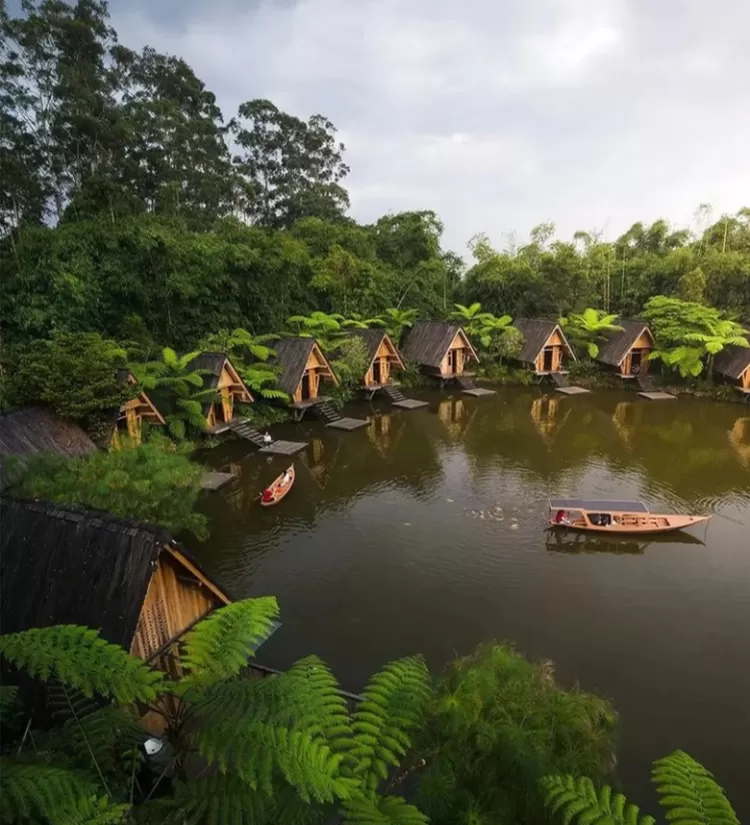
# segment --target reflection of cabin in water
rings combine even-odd
[[[368,390],[376,390],[389,384],[391,380],[391,375],[394,370],[404,370],[404,365],[401,356],[391,338],[383,329],[359,329],[350,331],[347,335],[361,339],[367,350],[368,367],[362,381],[362,388]]]
[[[618,375],[624,378],[633,378],[644,375],[648,372],[648,358],[655,345],[653,336],[648,326],[641,321],[631,320],[617,322],[623,329],[609,333],[606,342],[602,345],[597,359],[598,363],[612,370]]]
[[[189,363],[189,369],[202,372],[204,390],[216,389],[216,393],[214,397],[209,396],[202,404],[207,428],[210,432],[217,433],[227,430],[236,413],[235,403],[249,404],[253,402],[253,398],[245,384],[227,356],[223,353],[205,352],[200,354]]]
[[[321,396],[321,385],[325,383],[337,385],[338,381],[328,361],[317,342],[312,337],[292,337],[281,339],[274,343],[275,356],[270,361],[282,369],[277,380],[277,387],[288,394],[292,399],[292,407],[310,406]]]
[[[477,406],[468,407],[463,398],[447,398],[439,402],[437,413],[438,420],[442,423],[452,439],[457,440],[464,436],[468,430],[477,412]]]
[[[576,357],[561,328],[556,322],[540,319],[525,319],[521,318],[514,321],[512,325],[524,335],[524,343],[520,353],[515,359],[534,371],[538,375],[546,375],[563,371],[567,360],[575,361]]]
[[[729,441],[743,466],[750,467],[750,417],[743,417],[737,419],[731,430],[728,431]]]
[[[726,347],[715,356],[713,367],[714,376],[727,383],[734,385],[740,391],[747,394],[750,401],[750,348],[731,345]]]
[[[571,408],[567,406],[560,421],[560,397],[551,395],[542,395],[533,399],[530,411],[531,418],[537,431],[548,444],[552,444],[571,412]]]
[[[110,448],[116,450],[121,448],[125,439],[132,444],[141,444],[143,435],[143,422],[145,421],[152,425],[165,425],[164,419],[145,391],[140,391],[135,397],[123,403],[118,411],[110,442]],[[122,368],[118,373],[118,381],[131,386],[137,385],[137,381],[130,371]]]
[[[416,321],[413,327],[407,331],[402,351],[404,357],[407,361],[417,365],[422,373],[444,382],[455,380],[463,375],[468,375],[465,368],[473,362],[478,363],[479,358],[461,325],[445,322],[423,320]]]
[[[217,607],[230,603],[230,597],[197,566],[163,529],[97,511],[45,501],[1,497],[0,510],[3,528],[0,532],[0,564],[4,594],[1,610],[3,633],[70,623],[99,629],[103,638],[147,660],[181,637],[197,621]]]

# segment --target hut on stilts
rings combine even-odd
[[[521,332],[524,337],[524,343],[519,355],[514,359],[543,379],[550,379],[558,392],[568,395],[572,395],[588,393],[590,391],[580,386],[571,385],[567,378],[565,367],[568,362],[577,360],[575,354],[558,322],[542,319],[530,319],[520,318],[513,321],[513,326]]]
[[[128,443],[136,445],[142,443],[144,421],[151,425],[165,425],[165,420],[145,391],[141,390],[131,399],[123,403],[117,412],[115,424],[109,442],[109,447],[116,450],[121,449],[126,439]],[[118,373],[118,380],[129,386],[135,386],[138,382],[128,369],[120,369]]]
[[[731,345],[726,347],[715,356],[713,367],[713,374],[718,380],[734,386],[739,391],[745,394],[747,401],[750,402],[750,347],[743,347]]]
[[[202,352],[190,362],[189,368],[202,373],[204,390],[215,390],[214,394],[208,393],[203,405],[207,433],[216,434],[228,431],[237,417],[236,405],[253,403],[253,397],[237,371],[225,353],[211,352]]]
[[[649,356],[655,346],[654,336],[648,326],[644,322],[635,320],[626,320],[617,322],[622,329],[611,332],[607,337],[607,341],[602,346],[596,361],[605,368],[624,379],[636,379],[647,374],[649,370]]]

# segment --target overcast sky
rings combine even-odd
[[[499,247],[514,230],[522,241],[532,226],[551,219],[564,239],[577,229],[600,229],[611,239],[637,221],[661,218],[690,225],[698,203],[711,202],[715,216],[750,204],[750,0],[439,0],[110,0],[111,14],[122,43],[136,49],[146,44],[184,58],[217,96],[227,118],[242,101],[262,96],[303,119],[320,112],[337,124],[352,171],[347,180],[354,218],[367,222],[385,213],[414,209],[434,209],[445,223],[445,245],[466,256],[466,243],[476,232],[486,232]]]

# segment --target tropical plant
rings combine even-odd
[[[160,410],[164,411],[164,416],[170,433],[179,440],[185,439],[190,432],[203,432],[206,427],[205,405],[213,401],[216,395],[216,389],[203,389],[205,371],[191,366],[200,353],[196,351],[180,356],[172,349],[167,347],[162,350],[162,359],[139,364],[135,363],[131,365],[131,370],[137,379],[145,388],[154,390],[154,397]]]
[[[377,326],[384,327],[389,336],[397,343],[399,342],[404,330],[412,327],[418,316],[418,310],[414,309],[403,309],[390,307],[385,310],[383,314],[371,320],[369,326]]]
[[[740,325],[728,319],[717,309],[659,294],[648,301],[643,312],[644,318],[650,325],[658,347],[648,357],[662,360],[666,365],[677,369],[682,377],[698,377],[706,368],[710,369],[714,356],[726,346],[732,345],[748,347],[747,331]]]
[[[172,445],[166,437],[154,434],[147,442],[124,450],[109,452],[104,451],[82,456],[67,456],[49,453],[32,454],[24,462],[9,460],[5,481],[16,494],[32,498],[41,498],[110,512],[118,516],[161,525],[176,533],[186,530],[204,539],[208,534],[206,517],[195,511],[203,470],[186,456],[192,448],[191,444]]]
[[[739,825],[739,821],[723,790],[716,782],[712,774],[687,753],[679,750],[653,763],[652,779],[660,798],[660,803],[666,810],[666,821],[672,825]],[[541,781],[546,806],[551,815],[558,817],[565,823],[612,825],[655,825],[655,817],[641,814],[638,807],[628,802],[623,794],[614,792],[607,784],[598,790],[590,779],[585,777],[577,779],[570,775],[544,777]]]
[[[435,825],[452,825],[456,822],[542,822],[543,812],[537,782],[545,775],[560,772],[585,773],[603,780],[611,776],[614,766],[615,713],[605,700],[577,689],[563,689],[555,683],[551,663],[532,664],[505,644],[482,644],[473,655],[451,662],[438,685],[428,709],[425,725],[416,738],[412,764],[426,765],[418,778],[417,803]]]
[[[617,314],[609,314],[603,311],[592,308],[587,308],[581,313],[572,313],[559,319],[560,325],[564,328],[574,347],[580,352],[586,352],[589,358],[594,359],[599,355],[600,345],[606,338],[609,333],[624,329],[616,324]]]
[[[314,337],[324,349],[328,349],[339,344],[341,338],[345,333],[347,329],[356,328],[367,328],[367,321],[358,316],[347,318],[339,313],[329,314],[321,311],[317,311],[308,316],[292,316],[287,319],[287,324],[291,327],[291,331],[283,334],[307,337]]]
[[[337,343],[331,364],[334,371],[340,380],[342,387],[349,391],[362,384],[365,375],[369,367],[369,362],[367,346],[361,337],[352,335],[341,339]]]
[[[426,825],[426,817],[400,797],[390,795],[385,784],[405,756],[430,696],[429,677],[423,660],[411,657],[392,662],[371,678],[353,712],[350,708],[329,668],[314,655],[301,660],[284,673],[257,680],[241,675],[259,642],[268,636],[278,615],[276,600],[269,597],[232,603],[201,621],[166,655],[180,658],[170,672],[183,674],[173,680],[99,638],[98,632],[73,626],[39,629],[0,637],[0,653],[7,662],[63,689],[70,700],[64,725],[78,747],[66,742],[58,726],[34,739],[43,746],[32,751],[23,740],[3,762],[4,821],[23,823],[29,816],[52,825],[67,825],[77,809],[85,813],[77,821],[93,825],[96,816],[116,818],[136,806],[140,817],[167,822],[273,825],[320,821],[339,809],[343,822],[359,825]],[[127,738],[125,761],[112,758],[112,738],[103,732],[132,729],[122,719],[135,720],[138,702],[162,718],[166,733],[160,738],[167,755],[147,794],[136,780],[140,765]],[[85,705],[76,691],[97,695],[104,705]]]

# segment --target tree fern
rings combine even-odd
[[[7,823],[28,820],[48,820],[54,822],[54,811],[74,810],[80,799],[90,797],[95,791],[94,783],[86,775],[62,768],[38,763],[21,763],[4,757],[0,762],[0,798],[2,802],[0,809],[0,819]]]
[[[127,816],[131,807],[127,804],[115,804],[106,797],[98,798],[94,796],[80,798],[75,805],[71,807],[53,811],[48,817],[52,825],[115,825],[122,822]]]
[[[163,674],[151,669],[141,660],[128,654],[125,650],[102,639],[98,631],[73,625],[63,625],[45,628],[35,628],[22,632],[0,636],[0,653],[8,662],[45,681],[53,677],[64,684],[82,691],[87,697],[97,693],[106,697],[111,697],[122,703],[147,702],[153,700],[164,679]]]
[[[7,730],[12,730],[16,728],[18,724],[22,710],[22,706],[18,694],[18,689],[16,686],[0,684],[0,728]]]
[[[415,807],[400,797],[390,796],[378,796],[374,794],[359,794],[346,801],[343,806],[344,821],[349,825],[427,825],[429,819]]]
[[[421,723],[426,703],[431,693],[429,675],[422,657],[409,657],[389,663],[378,673],[373,676],[363,692],[363,699],[352,718],[353,739],[348,749],[348,760],[353,772],[367,787],[374,790],[380,781],[387,778],[389,768],[398,766],[410,745],[409,732]],[[346,747],[348,743],[338,743]]]
[[[181,690],[191,687],[208,685],[237,675],[247,664],[248,658],[254,655],[254,649],[268,637],[279,614],[278,604],[274,597],[262,597],[232,603],[217,610],[197,624],[186,637],[181,662],[187,674],[181,681]]]
[[[715,781],[712,774],[688,754],[679,750],[666,757],[656,761],[653,766],[652,778],[660,797],[660,803],[667,809],[666,818],[674,825],[739,825],[739,821],[723,790]]]
[[[541,780],[546,806],[552,815],[560,815],[565,825],[575,822],[581,825],[652,825],[655,821],[653,817],[640,814],[638,806],[628,804],[623,794],[613,794],[610,786],[604,786],[597,792],[591,780],[585,777],[576,779],[570,775],[546,777]]]

